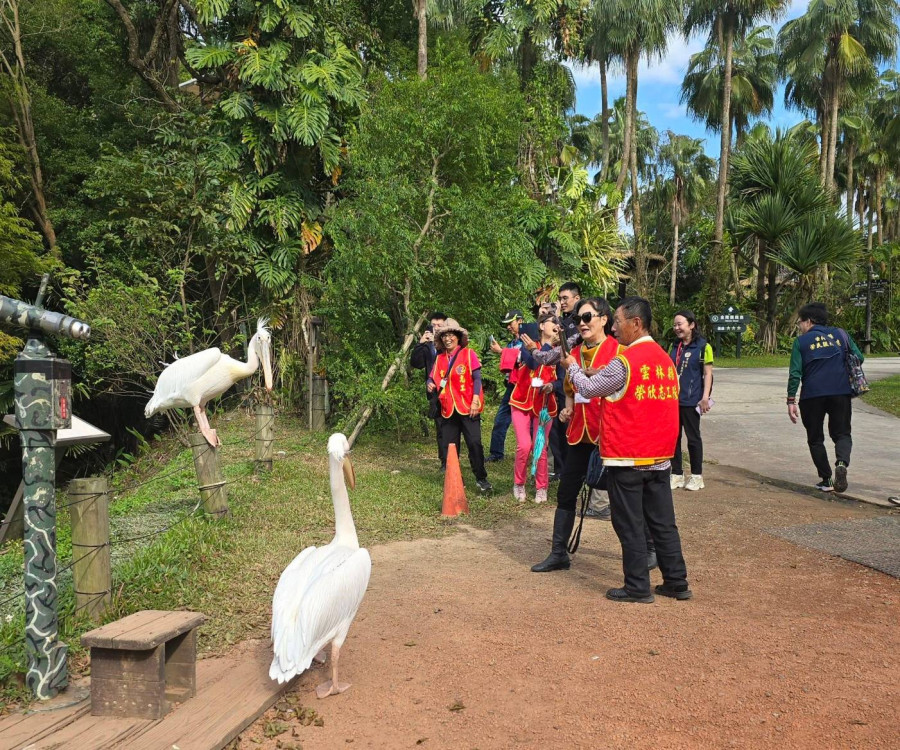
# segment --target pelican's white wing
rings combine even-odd
[[[145,416],[149,417],[156,412],[176,408],[189,408],[199,405],[199,392],[194,387],[203,376],[223,358],[221,351],[214,347],[176,360],[167,366],[159,376],[153,395],[145,408]]]
[[[337,637],[342,641],[354,618],[365,593],[371,573],[371,560],[367,550],[336,545],[329,545],[319,548],[312,547],[303,551],[283,572],[273,598],[272,634],[274,657],[270,670],[270,677],[283,683],[307,669],[318,652]]]

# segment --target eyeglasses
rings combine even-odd
[[[599,313],[586,312],[577,316],[580,321],[585,324],[589,324],[593,318],[599,318],[604,316]]]
[[[444,339],[450,337],[458,338],[456,333],[448,332],[445,333],[441,334],[441,338]]]

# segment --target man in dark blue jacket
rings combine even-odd
[[[807,433],[807,439],[811,455],[821,480],[815,487],[824,492],[845,492],[848,486],[847,474],[852,446],[851,427],[851,391],[846,360],[848,349],[858,356],[861,362],[864,357],[848,334],[842,329],[828,326],[828,314],[824,303],[813,302],[801,307],[798,326],[801,333],[794,342],[791,355],[787,397],[789,419],[796,424],[799,415]],[[828,415],[828,432],[835,446],[836,463],[833,475],[824,443],[824,419]],[[802,381],[798,410],[796,393]]]

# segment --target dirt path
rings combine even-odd
[[[318,702],[311,690],[324,678],[321,666],[301,677],[296,691],[244,733],[233,746],[243,748],[597,748],[897,748],[900,677],[900,580],[772,536],[763,529],[820,521],[871,517],[885,512],[874,508],[836,503],[763,484],[735,470],[709,466],[705,492],[676,494],[676,506],[695,599],[684,603],[658,597],[654,605],[615,604],[602,598],[607,587],[621,584],[620,550],[610,523],[588,521],[572,571],[538,575],[527,569],[547,552],[552,509],[536,511],[529,522],[488,533],[467,529],[449,539],[384,545],[371,550],[374,566],[370,587],[344,650],[342,676],[353,683],[348,693]],[[296,717],[296,704],[315,710]]]

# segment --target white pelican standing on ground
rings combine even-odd
[[[355,487],[355,476],[348,455],[350,448],[347,438],[340,432],[329,437],[328,446],[331,490],[335,515],[335,537],[327,546],[305,548],[283,571],[274,594],[271,632],[274,656],[269,672],[270,678],[282,684],[306,670],[314,659],[323,661],[325,647],[331,643],[331,679],[319,685],[315,691],[319,698],[343,692],[350,687],[349,683],[340,683],[338,679],[339,652],[366,591],[371,572],[371,561],[368,551],[360,547],[350,507],[347,485]]]
[[[272,391],[272,355],[271,334],[264,319],[259,318],[255,335],[250,339],[248,361],[244,363],[224,354],[217,348],[211,348],[176,360],[167,366],[159,376],[153,395],[145,408],[145,417],[174,408],[193,408],[200,431],[212,447],[220,444],[215,430],[211,429],[205,410],[206,403],[229,389],[238,381],[255,373],[262,362],[266,391]]]

